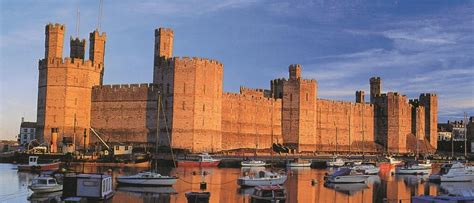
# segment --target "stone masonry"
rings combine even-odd
[[[76,144],[81,145],[86,134],[86,144],[99,142],[94,136],[90,136],[89,131],[91,127],[97,130],[105,140],[149,146],[156,144],[197,152],[212,152],[241,149],[269,149],[273,143],[280,143],[300,151],[350,151],[354,152],[367,151],[386,151],[400,153],[405,153],[413,150],[408,141],[414,138],[431,144],[436,149],[437,95],[430,93],[421,94],[419,99],[407,101],[407,97],[395,92],[382,93],[382,81],[378,76],[370,79],[370,102],[366,103],[364,91],[355,92],[355,102],[336,101],[317,98],[318,85],[316,80],[302,78],[302,66],[294,63],[288,67],[289,77],[271,80],[269,89],[256,89],[241,87],[239,93],[223,92],[223,64],[216,60],[193,57],[173,57],[174,31],[167,28],[155,29],[153,83],[106,85],[102,84],[106,35],[95,31],[90,34],[89,60],[85,60],[86,40],[71,38],[70,58],[62,58],[62,52],[65,29],[64,25],[50,24],[46,27],[46,41],[45,58],[39,61],[38,118],[38,132],[42,141],[51,144],[51,148],[59,146],[63,136],[76,136]]]

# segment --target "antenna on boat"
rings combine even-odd
[[[155,156],[157,156],[158,152],[158,143],[160,127],[160,116],[161,98],[161,91],[158,90],[157,103],[157,128],[156,137],[155,152]],[[155,160],[154,169],[155,171],[153,172],[157,172],[158,170],[158,163],[156,158]]]
[[[171,140],[169,132],[168,123],[167,125],[167,120],[165,112],[165,108],[163,107],[163,103],[161,101],[161,92],[160,94],[160,102],[162,109],[162,114],[164,119],[165,125],[165,129],[167,134],[168,142],[170,146],[170,150],[172,158],[173,164],[173,165],[176,169],[177,165],[176,167],[176,162],[175,160],[173,151],[172,146]]]

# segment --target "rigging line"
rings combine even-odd
[[[173,148],[172,150],[171,140],[169,132],[168,123],[167,125],[167,120],[164,110],[165,112],[165,109],[163,105],[163,102],[161,102],[162,112],[164,119],[165,123],[165,127],[167,135],[168,140],[170,147],[171,154],[173,162],[174,167],[176,168],[176,162],[174,157]],[[156,127],[159,128],[159,127],[160,126]],[[161,92],[160,93],[161,95]]]

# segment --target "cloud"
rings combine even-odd
[[[201,1],[197,0],[191,1],[184,1],[180,0],[176,1],[153,1],[137,2],[133,1],[131,2],[123,3],[122,6],[127,8],[135,12],[139,12],[147,14],[156,14],[170,16],[189,16],[201,15],[209,13],[216,12],[228,9],[242,8],[253,4],[257,2],[257,0],[219,0]]]

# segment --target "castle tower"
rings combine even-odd
[[[356,103],[365,103],[365,92],[361,90],[357,91],[356,92],[355,94],[356,98]]]
[[[76,142],[77,146],[83,146],[83,133],[79,133],[86,131],[86,145],[89,137],[91,106],[91,97],[92,87],[100,84],[101,73],[103,69],[101,64],[95,64],[88,60],[73,60],[69,58],[61,58],[62,43],[63,38],[62,36],[65,30],[65,26],[57,24],[53,25],[50,24],[46,26],[46,58],[39,61],[38,99],[37,110],[37,131],[40,142],[48,143],[52,150],[61,146],[61,141],[63,137],[74,137],[74,125],[76,128]],[[81,57],[80,47],[74,46],[71,48],[72,56]],[[84,48],[85,40],[73,41],[73,45],[78,45]]]
[[[283,99],[282,104],[283,108],[282,117],[282,134],[285,145],[295,148],[299,151],[314,151],[316,144],[316,109],[317,105],[316,101],[317,95],[317,82],[314,80],[309,80],[301,79],[301,66],[298,64],[289,65],[289,81],[283,80]]]
[[[65,30],[65,26],[61,24],[47,24],[45,28],[45,58],[62,58],[63,46],[63,42]]]
[[[100,81],[100,85],[103,85],[104,63],[105,47],[106,39],[106,33],[104,32],[100,33],[98,32],[100,31],[96,30],[91,33],[90,32],[90,36],[89,40],[90,40],[89,58],[94,64],[98,64],[101,68]]]
[[[86,40],[85,39],[73,38],[71,36],[70,43],[70,58],[84,59],[85,57]]]
[[[379,77],[374,77],[370,78],[370,103],[375,103],[375,99],[374,98],[380,95],[381,95],[381,78]]]
[[[420,95],[419,100],[421,106],[424,106],[425,110],[425,135],[426,139],[428,139],[431,145],[436,149],[437,147],[437,126],[438,120],[437,121],[438,104],[438,99],[436,94],[430,93],[424,93]]]
[[[172,29],[166,28],[158,28],[160,29],[155,29],[155,36],[154,57],[154,70],[153,79],[154,83],[158,83],[160,75],[160,70],[159,70],[162,65],[161,63],[163,60],[161,59],[171,58],[173,55],[173,46],[174,34]]]
[[[301,65],[299,64],[291,64],[289,67],[289,76],[290,80],[296,80],[301,78]]]

